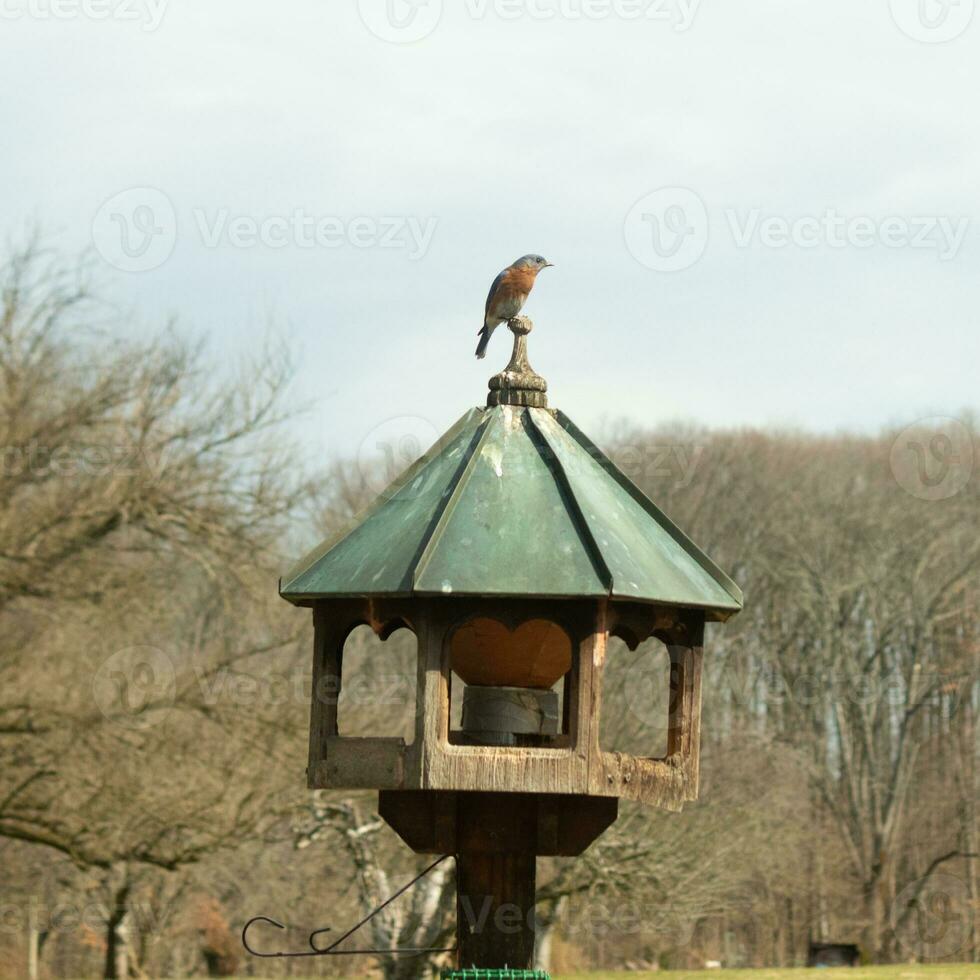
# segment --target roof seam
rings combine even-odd
[[[556,409],[556,418],[562,429],[584,449],[593,459],[688,555],[698,565],[741,607],[744,599],[740,588],[693,540],[660,509],[654,501],[620,470],[618,466],[585,435],[566,414]]]
[[[529,408],[524,411],[534,434],[529,433],[532,442],[545,465],[553,475],[561,493],[568,501],[574,517],[573,525],[588,555],[598,577],[611,595],[614,587],[613,575],[592,533],[580,504],[575,495],[562,463],[548,440],[547,436],[538,426],[534,418],[535,409]],[[546,449],[547,455],[542,452],[542,448]]]
[[[491,413],[487,413],[469,445],[469,455],[458,471],[453,488],[444,501],[436,521],[431,525],[431,529],[411,572],[411,591],[415,592],[421,578],[431,561],[434,551],[472,473],[483,443],[493,424],[494,417]]]
[[[469,410],[421,456],[403,472],[395,477],[376,497],[347,521],[331,536],[296,562],[280,577],[279,592],[283,594],[282,584],[285,580],[287,590],[298,578],[307,572],[326,555],[345,541],[398,492],[434,461],[445,446],[451,442],[479,410],[475,408]]]

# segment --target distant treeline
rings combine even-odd
[[[312,797],[304,788],[311,641],[309,617],[277,599],[276,578],[286,561],[365,504],[383,481],[383,464],[340,459],[317,473],[291,443],[283,400],[289,360],[273,346],[236,370],[219,370],[174,327],[145,342],[114,326],[79,272],[33,244],[10,255],[0,275],[0,751],[0,978],[219,976],[248,972],[237,934],[250,915],[266,913],[296,928],[266,931],[268,947],[302,946],[311,928],[351,923],[420,865],[375,817],[372,793]],[[867,960],[980,960],[980,850],[977,716],[980,709],[980,508],[973,466],[972,417],[862,436],[621,425],[596,435],[625,471],[740,584],[746,608],[706,639],[701,800],[675,815],[623,804],[620,821],[580,859],[540,862],[540,957],[556,971],[593,967],[805,964],[809,942],[856,943]],[[351,733],[398,729],[413,717],[414,641],[404,630],[383,646],[369,630],[352,633],[341,716]],[[666,694],[662,652],[653,640],[632,653],[616,641],[611,650],[601,721],[603,747],[655,755],[662,742]],[[422,933],[452,942],[452,881],[449,870],[376,924],[396,945]],[[393,980],[419,975],[434,965],[422,959],[263,961],[263,976],[345,975],[380,970]]]

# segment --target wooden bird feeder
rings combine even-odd
[[[723,621],[741,609],[741,591],[565,415],[547,407],[546,384],[529,366],[526,347],[529,319],[514,319],[515,352],[507,369],[491,380],[487,408],[472,409],[347,527],[296,566],[280,585],[283,598],[313,609],[315,641],[308,783],[314,789],[378,788],[380,814],[415,852],[457,857],[458,967],[529,969],[533,962],[536,855],[578,855],[615,821],[620,797],[677,811],[698,793],[702,645],[705,620]],[[397,628],[408,627],[419,641],[415,739],[342,737],[337,722],[344,642],[353,628],[366,623],[384,640]],[[605,752],[599,746],[603,672],[612,635],[633,648],[651,636],[664,642],[670,657],[667,753],[660,759]],[[450,726],[453,685],[464,685],[462,725]]]

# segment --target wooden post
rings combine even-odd
[[[313,610],[314,634],[314,655],[313,659],[311,715],[307,774],[309,788],[316,788],[316,765],[326,758],[329,739],[338,735],[338,713],[344,639],[346,630],[351,628],[350,624],[341,617],[330,618],[326,605],[318,603]]]
[[[534,960],[535,875],[537,826],[537,802],[532,798],[516,797],[511,805],[501,805],[500,794],[466,793],[458,795],[456,822],[458,966],[462,969],[474,967],[486,969],[532,969]]]
[[[483,969],[533,969],[535,936],[534,922],[535,884],[535,855],[526,852],[492,853],[464,853],[457,855],[457,899],[458,967],[462,969],[476,967]]]

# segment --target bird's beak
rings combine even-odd
[[[544,268],[550,267],[554,267],[554,264],[549,262],[545,262]]]

